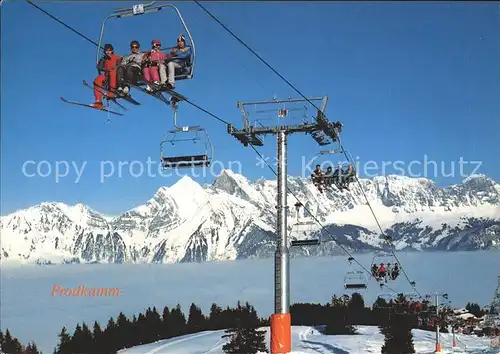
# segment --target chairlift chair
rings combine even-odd
[[[105,18],[101,26],[101,30],[97,49],[96,62],[97,64],[99,62],[105,29],[107,22],[111,19],[118,19],[128,17],[132,17],[154,13],[169,8],[174,10],[187,36],[186,41],[186,47],[191,47],[191,56],[186,61],[186,65],[180,69],[176,69],[175,76],[176,81],[187,79],[191,79],[194,77],[196,53],[195,44],[189,29],[177,7],[171,4],[165,4],[157,6],[152,6],[158,1],[153,1],[146,4],[136,4],[131,7],[116,9],[112,14]],[[139,86],[145,85],[145,82],[138,82]]]
[[[184,127],[181,129],[175,129],[167,132],[167,135],[160,145],[160,156],[163,169],[176,168],[201,167],[209,167],[213,158],[213,146],[210,140],[210,138],[206,130],[200,127]],[[164,150],[166,149],[165,145],[169,144],[172,146],[188,143],[191,142],[195,144],[200,141],[203,148],[202,154],[172,155],[167,154]],[[177,135],[191,134],[195,133],[193,137],[187,138],[176,138]],[[169,139],[168,136],[172,136]]]
[[[344,288],[347,289],[353,290],[366,289],[367,287],[367,279],[364,271],[356,270],[358,271],[348,271],[345,276],[344,279]]]
[[[314,220],[308,219],[302,219],[292,225],[292,228],[290,233],[291,243],[291,247],[304,246],[316,246],[320,244],[320,240],[312,238],[311,234],[314,228],[314,224],[315,224]],[[301,237],[305,235],[305,238]]]
[[[374,265],[377,265],[377,269],[382,263],[386,266],[389,264],[393,265],[397,263],[398,263],[393,254],[392,254],[385,252],[381,252],[383,253],[376,254],[373,258],[371,265],[372,269]]]

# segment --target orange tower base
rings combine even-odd
[[[289,312],[285,314],[272,314],[270,319],[271,339],[271,354],[285,354],[291,352],[291,316]]]
[[[452,342],[452,347],[455,348],[456,348],[457,344],[456,346],[456,342],[454,338]]]
[[[441,344],[436,344],[436,349],[435,353],[441,353]]]

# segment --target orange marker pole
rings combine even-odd
[[[271,327],[271,354],[283,354],[291,352],[291,316],[289,312],[285,314],[275,314],[271,315],[271,319],[270,323]]]

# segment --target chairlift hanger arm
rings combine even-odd
[[[183,127],[186,129],[178,130],[178,129],[167,132],[174,135],[174,137],[170,139],[165,138],[160,144],[160,158],[162,162],[163,168],[174,168],[197,167],[205,167],[210,166],[214,155],[214,148],[207,131],[199,127]],[[165,144],[170,143],[175,145],[176,142],[189,141],[195,142],[197,140],[203,142],[205,147],[204,153],[184,156],[166,156],[164,153],[163,148]],[[179,139],[175,139],[175,134],[189,133],[194,132],[197,134],[194,138]],[[205,137],[204,139],[198,136],[199,131],[203,133]]]
[[[100,51],[102,43],[105,28],[106,24],[109,20],[113,18],[132,17],[138,15],[143,15],[162,10],[164,8],[169,8],[173,9],[176,13],[189,39],[189,45],[191,48],[192,55],[191,56],[191,70],[190,74],[187,78],[193,78],[195,70],[196,52],[195,43],[192,36],[190,31],[177,7],[171,4],[165,4],[152,7],[157,1],[152,1],[151,3],[145,4],[141,4],[143,11],[137,13],[135,4],[134,7],[127,9],[118,9],[112,14],[105,18],[101,26],[100,36],[97,48],[96,63],[98,63],[101,55]]]

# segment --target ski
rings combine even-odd
[[[102,87],[96,84],[96,88],[100,90],[103,95],[103,97],[109,101],[110,101],[117,105],[124,110],[127,110],[127,108],[118,102],[117,102],[116,98],[111,98],[106,96],[106,93]],[[86,81],[87,80],[83,80],[83,85],[92,90],[94,90],[93,86],[89,85]]]
[[[60,97],[61,101],[62,101],[65,103],[81,106],[91,108],[95,110],[106,112],[117,115],[122,116],[123,116],[123,114],[109,110],[105,108],[96,108],[89,104],[87,104],[71,101],[68,100],[63,97]]]
[[[154,91],[151,92],[142,87],[138,85],[132,84],[127,82],[126,85],[129,85],[143,92],[148,95],[157,99],[168,105],[172,104],[171,103],[170,100],[169,100],[162,95],[161,92],[157,91],[156,92]]]
[[[187,101],[187,98],[184,96],[180,94],[175,91],[170,89],[170,90],[152,82],[143,79],[146,84],[148,84],[154,88],[154,91],[152,92],[165,92],[176,98],[180,101]]]
[[[134,105],[138,105],[137,106],[141,105],[139,102],[134,99],[129,95],[125,96],[120,95],[115,91],[114,93],[116,97],[115,96],[114,100],[121,99],[122,99]],[[105,88],[99,85],[97,85],[95,86],[103,90],[107,90]],[[84,85],[91,87],[85,80],[83,80]],[[114,99],[109,98],[108,99],[112,100]]]

